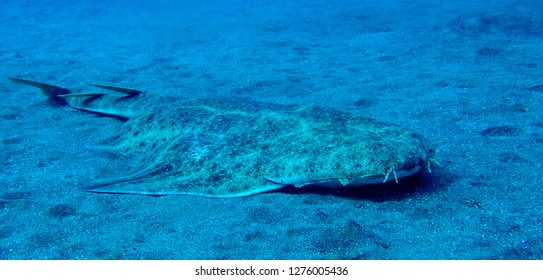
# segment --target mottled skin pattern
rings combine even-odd
[[[151,195],[184,194],[218,197],[237,197],[260,193],[281,188],[287,185],[303,186],[308,185],[322,185],[337,187],[378,183],[410,175],[427,166],[433,155],[422,137],[409,130],[363,118],[356,117],[344,112],[316,106],[284,105],[256,102],[244,99],[191,99],[151,98],[145,95],[127,97],[116,93],[90,96],[85,95],[64,97],[60,95],[52,97],[61,98],[69,105],[78,109],[126,117],[128,120],[119,133],[101,144],[111,152],[137,159],[138,164],[131,173],[121,177],[100,181],[86,189],[95,192],[147,194]],[[16,82],[27,84],[29,82],[12,79]],[[29,84],[42,88],[43,84]]]
[[[245,100],[198,99],[175,102],[167,106],[156,107],[150,112],[128,121],[119,135],[107,142],[114,147],[113,151],[126,155],[140,157],[140,165],[128,176],[107,181],[97,185],[91,190],[101,192],[159,194],[192,194],[219,197],[243,196],[276,189],[289,184],[298,186],[326,183],[339,179],[349,182],[366,176],[379,175],[382,182],[389,170],[411,169],[424,164],[431,156],[431,151],[426,147],[423,139],[411,131],[361,118],[357,118],[343,112],[314,106],[295,106],[268,104]],[[359,179],[360,184],[366,183]]]

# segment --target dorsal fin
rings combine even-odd
[[[100,88],[117,92],[132,96],[138,95],[142,93],[142,91],[134,89],[118,87],[105,85],[96,84],[92,84],[92,86],[94,86]]]
[[[97,97],[107,95],[103,93],[70,93],[68,94],[60,94],[56,96],[62,98],[79,97]]]
[[[71,91],[68,89],[56,86],[43,83],[17,78],[11,77],[7,78],[13,82],[25,85],[33,86],[38,88],[42,90],[43,94],[49,97],[50,98],[59,98],[59,95],[62,95],[71,94]]]

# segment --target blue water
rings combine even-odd
[[[48,101],[43,95],[0,79],[3,101],[0,105],[1,138],[0,165],[0,259],[541,259],[543,255],[542,170],[543,114],[543,1],[535,1],[275,1],[37,1],[2,1],[0,5],[0,77],[14,76],[41,81],[86,92],[94,82],[142,89],[148,94],[176,97],[227,97],[286,104],[312,104],[330,107],[411,129],[425,136],[436,149],[436,158],[442,165],[396,183],[339,191],[282,191],[235,199],[215,199],[185,196],[94,195],[81,189],[88,182],[128,170],[134,162],[88,148],[121,128],[122,122],[78,112]]]

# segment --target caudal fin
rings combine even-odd
[[[38,88],[42,90],[43,94],[52,99],[58,100],[66,104],[75,109],[98,114],[124,119],[128,119],[136,116],[137,114],[132,109],[122,106],[121,101],[125,99],[134,97],[142,93],[142,92],[138,90],[111,86],[99,85],[93,85],[97,87],[125,94],[125,97],[121,97],[117,94],[93,93],[73,93],[68,89],[43,83],[12,77],[7,78],[13,82]]]
[[[68,89],[56,86],[43,83],[12,77],[7,78],[13,82],[25,85],[36,87],[42,90],[43,94],[49,97],[50,98],[59,98],[59,95],[62,95],[71,94],[71,91]]]

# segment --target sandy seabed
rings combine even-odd
[[[468,1],[389,1],[385,4],[344,1],[306,5],[282,1],[235,1],[229,6],[211,1],[180,4],[163,0],[152,4],[117,1],[112,4],[92,1],[7,1],[0,2],[0,87],[2,99],[0,106],[0,259],[541,259],[543,255],[542,175],[543,167],[543,5],[531,1],[490,1],[479,5]],[[128,170],[132,163],[92,149],[94,145],[123,126],[121,121],[80,112],[51,102],[35,90],[10,83],[5,77],[13,76],[37,80],[87,92],[93,82],[143,89],[148,94],[177,97],[229,96],[283,104],[318,104],[410,128],[425,136],[436,148],[441,166],[396,183],[339,191],[278,191],[244,198],[222,199],[188,196],[151,196],[94,194],[81,190],[87,183]]]

